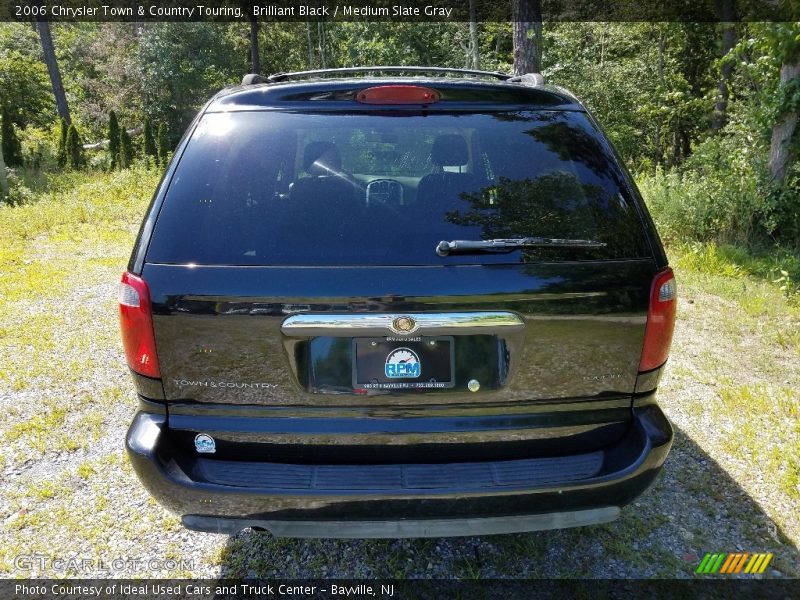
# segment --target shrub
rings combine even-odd
[[[754,241],[759,210],[758,182],[754,177],[742,178],[739,182],[710,175],[704,176],[692,171],[680,173],[675,170],[664,172],[659,169],[654,176],[640,181],[640,189],[663,238],[667,241],[716,241],[722,243],[746,243]]]
[[[12,205],[19,205],[32,202],[36,197],[36,193],[26,184],[23,169],[20,169],[15,171],[11,171],[8,175],[8,182],[9,190],[8,194],[4,199],[5,203]]]
[[[15,167],[22,166],[23,162],[21,143],[18,138],[6,107],[3,107],[1,116],[3,121],[0,125],[0,135],[2,138],[2,153],[7,167]]]
[[[57,158],[56,156],[57,150],[54,142],[52,129],[42,129],[30,125],[20,132],[19,136],[25,165],[33,169],[46,169],[54,166]]]
[[[757,139],[747,140],[738,135],[720,135],[706,140],[697,146],[693,154],[681,169],[659,170],[652,176],[640,178],[639,186],[663,237],[669,241],[711,241],[723,244],[760,245],[766,244],[800,245],[800,177],[790,177],[785,185],[774,186],[769,183],[765,164],[766,148]]]
[[[143,124],[143,149],[145,157],[153,157],[157,159],[157,149],[153,134],[151,120],[145,116]]]
[[[66,152],[69,168],[76,170],[81,169],[85,164],[85,158],[82,145],[82,141],[78,132],[74,124],[71,124],[68,129],[66,141]]]
[[[133,153],[132,142],[127,130],[123,127],[120,132],[120,167],[125,169],[130,168],[133,157]]]
[[[777,242],[786,245],[800,246],[800,175],[790,175],[784,185],[776,186],[770,186],[765,195],[765,227],[768,232]]]
[[[165,167],[169,159],[169,144],[167,138],[166,127],[164,123],[160,123],[158,128],[157,137],[157,143],[158,157],[159,163]]]
[[[119,165],[120,143],[120,130],[116,114],[112,109],[109,114],[109,119],[108,136],[109,142],[108,149],[110,156],[110,169],[116,169]]]
[[[57,162],[60,167],[64,167],[67,163],[66,145],[68,130],[68,126],[65,119],[61,118],[59,122],[60,127],[57,157]]]

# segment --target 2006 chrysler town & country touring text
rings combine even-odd
[[[121,335],[140,401],[126,441],[131,462],[147,490],[191,529],[232,533],[248,526],[296,537],[409,537],[486,534],[575,526],[610,521],[655,478],[671,446],[672,429],[653,398],[669,350],[675,315],[676,285],[659,238],[636,188],[590,114],[566,90],[545,84],[540,76],[404,67],[384,67],[246,77],[242,86],[223,90],[205,106],[182,139],[148,210],[120,288]]]

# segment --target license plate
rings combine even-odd
[[[453,337],[422,337],[411,340],[387,340],[387,338],[354,338],[353,343],[353,387],[363,389],[380,389],[384,390],[452,388],[454,384],[454,352]]]

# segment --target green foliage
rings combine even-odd
[[[467,66],[466,47],[469,35],[468,25],[464,23],[424,23],[351,22],[330,24],[323,35],[327,44],[325,55],[327,66],[396,65],[419,65],[463,68]],[[316,29],[311,31],[313,45],[318,47],[320,32]],[[311,53],[315,63],[322,60],[319,51]]]
[[[4,203],[11,206],[20,205],[32,201],[35,197],[35,196],[31,189],[24,185],[17,173],[11,172],[8,176],[8,183],[9,189],[8,193],[3,199]]]
[[[795,307],[800,306],[800,291],[797,283],[800,278],[800,255],[795,251],[774,248],[764,249],[750,249],[740,246],[711,243],[690,242],[673,245],[668,248],[674,263],[682,274],[700,275],[706,278],[728,278],[734,280],[750,279],[766,286],[771,290],[780,292],[789,305]],[[724,296],[735,297],[741,301],[747,301],[748,297],[747,289],[740,286],[727,287],[722,286],[711,291]]]
[[[8,173],[8,179],[9,193],[5,199],[5,203],[11,205],[18,205],[30,202],[47,186],[48,177],[43,171],[36,169],[32,169],[25,167],[20,167]]]
[[[157,158],[158,154],[156,145],[152,129],[152,124],[149,118],[146,115],[143,122],[143,150],[145,157],[152,157]]]
[[[81,133],[88,140],[94,141],[107,137],[109,110],[114,110],[119,121],[133,122],[141,120],[141,68],[137,61],[138,35],[146,31],[148,24],[121,23],[82,23],[78,24],[52,23],[51,27],[56,52],[66,93],[69,99],[73,120],[80,123]],[[52,91],[48,99],[52,107]]]
[[[68,129],[66,141],[66,147],[67,163],[70,168],[74,170],[82,169],[85,165],[85,157],[81,138],[74,124],[71,124]]]
[[[766,137],[779,114],[787,110],[798,110],[800,103],[798,92],[799,83],[793,79],[783,86],[779,85],[779,70],[783,64],[789,64],[800,59],[796,56],[800,48],[800,23],[752,23],[747,26],[746,34],[739,43],[722,62],[733,65],[735,70],[733,85],[739,96],[738,109],[749,111],[750,118],[749,125],[760,129],[760,133]]]
[[[32,169],[43,169],[54,168],[56,165],[56,144],[54,141],[54,128],[44,129],[30,125],[19,131],[19,137],[22,149],[23,159],[24,164]]]
[[[169,143],[167,137],[166,125],[162,121],[159,125],[157,132],[157,151],[159,164],[166,166],[168,162],[170,152]]]
[[[59,137],[57,155],[57,164],[62,167],[66,165],[67,161],[67,153],[66,148],[68,129],[67,121],[63,118],[59,120]]]
[[[2,120],[0,132],[0,137],[2,137],[2,151],[5,163],[7,167],[18,167],[23,164],[22,149],[21,144],[17,135],[8,109],[4,106],[0,114]]]
[[[772,280],[772,283],[779,284],[779,288],[790,300],[798,294],[798,282],[796,282],[788,271],[780,268],[778,273],[779,277],[776,279]]]
[[[44,63],[41,58],[41,48],[38,36],[29,23],[0,23],[0,98],[8,108],[15,123],[45,128],[52,122],[54,102],[48,74]]]
[[[800,22],[737,24],[737,46],[725,57],[719,56],[723,28],[715,23],[650,22],[569,22],[544,24],[543,73],[548,81],[572,90],[594,114],[626,164],[641,180],[666,238],[800,245],[800,165],[800,135],[795,135],[794,151],[783,186],[768,184],[766,161],[772,129],[780,115],[800,109],[800,80],[779,84],[780,67],[800,58]],[[144,23],[133,29],[128,23],[52,24],[57,55],[74,119],[88,139],[111,138],[111,110],[119,122],[146,122],[140,148],[149,161],[163,163],[166,155],[161,123],[166,140],[176,139],[206,100],[225,85],[237,84],[249,68],[248,23],[173,23]],[[467,23],[365,22],[262,23],[259,34],[265,72],[373,64],[412,64],[464,68],[468,63],[469,29]],[[37,34],[27,24],[0,24],[0,95],[23,136],[22,160],[47,166],[50,144],[40,143],[38,131],[47,131],[53,120],[53,98]],[[512,51],[511,23],[493,22],[479,24],[481,68],[510,71]],[[710,127],[724,65],[729,95],[723,130]],[[121,133],[119,150],[108,148],[113,166],[131,165],[133,147],[124,160]],[[60,165],[67,164],[65,125],[56,153]],[[102,166],[105,152],[89,156],[90,165]]]
[[[120,129],[115,111],[111,110],[109,116],[108,137],[109,141],[108,148],[110,156],[110,168],[113,170],[119,166],[120,142]]]
[[[139,39],[137,60],[140,71],[140,90],[144,112],[158,122],[166,122],[170,132],[182,131],[199,108],[215,93],[221,88],[239,82],[243,74],[248,72],[247,37],[249,26],[245,23],[224,24],[207,22],[189,23],[174,23],[162,22],[148,24]],[[153,153],[145,151],[148,156],[157,156],[153,145]],[[289,24],[280,23],[274,25],[284,27]]]
[[[778,242],[787,245],[800,245],[800,175],[795,165],[794,173],[790,180],[783,186],[770,185],[766,191],[764,200],[766,209],[764,223],[766,229]]]
[[[121,168],[126,169],[130,167],[133,159],[133,151],[132,142],[127,130],[123,127],[120,132],[120,148],[119,163]]]
[[[673,170],[665,173],[660,168],[655,175],[640,181],[640,189],[645,198],[662,237],[669,242],[692,240],[747,244],[762,241],[766,232],[760,225],[767,210],[757,177],[752,173],[720,173],[712,172],[705,176],[694,171],[679,172]]]
[[[594,113],[627,164],[635,170],[653,171],[656,165],[677,165],[688,157],[696,140],[702,139],[709,124],[713,104],[707,96],[716,84],[715,55],[718,35],[713,24],[679,23],[560,23],[546,27],[543,71],[546,78],[573,91]]]
[[[663,236],[670,240],[694,240],[753,245],[769,245],[800,246],[800,166],[796,161],[789,167],[785,184],[776,186],[770,179],[767,164],[772,129],[783,112],[797,109],[798,82],[779,85],[779,69],[792,54],[787,38],[800,39],[800,25],[773,23],[751,23],[742,30],[742,41],[717,66],[727,64],[734,67],[729,86],[732,92],[725,127],[714,135],[696,140],[692,146],[692,155],[675,168],[667,171],[659,170],[652,177],[640,173],[641,187]]]
[[[800,60],[800,22],[776,22],[772,23],[764,23],[756,25],[760,34],[757,42],[768,55],[783,63],[794,63]]]

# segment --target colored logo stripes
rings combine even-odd
[[[696,571],[699,574],[735,574],[739,573],[752,574],[760,574],[764,572],[773,557],[773,553],[706,553]]]

